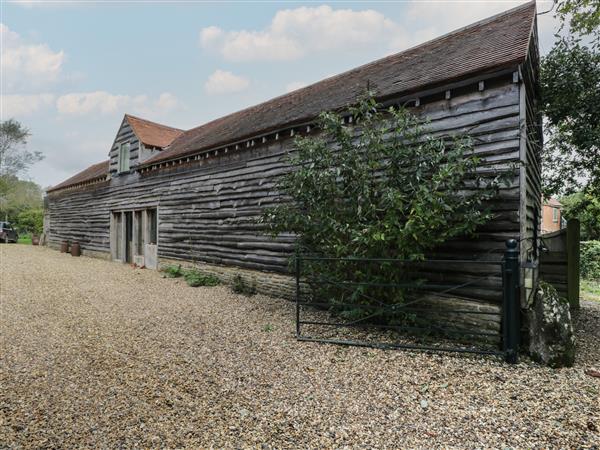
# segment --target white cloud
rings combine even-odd
[[[71,93],[60,96],[56,102],[56,106],[59,113],[65,115],[85,115],[93,113],[107,114],[128,112],[141,114],[148,116],[159,115],[179,107],[179,102],[173,94],[169,93],[163,93],[155,100],[150,99],[147,95],[139,95],[135,96],[114,94],[104,91],[94,91],[96,92],[75,93]]]
[[[19,117],[27,116],[53,104],[55,97],[53,94],[35,94],[31,95],[1,95],[1,114],[2,118]]]
[[[200,45],[204,48],[219,52],[225,59],[233,61],[278,60],[290,60],[297,59],[312,52],[328,51],[342,48],[351,49],[394,41],[396,47],[399,42],[409,43],[409,39],[406,31],[377,11],[371,10],[356,11],[349,9],[333,9],[328,5],[316,7],[303,7],[278,11],[267,28],[262,30],[225,31],[215,26],[204,28],[200,34]]]
[[[97,92],[79,93],[71,93],[60,96],[57,101],[57,108],[59,113],[63,114],[84,115],[93,112],[98,112],[104,114],[115,112],[120,109],[124,109],[127,103],[131,101],[130,97],[126,95],[114,95],[104,91],[95,91]]]
[[[63,51],[54,52],[47,44],[33,44],[25,43],[17,33],[11,30],[5,24],[0,24],[0,37],[2,41],[1,55],[4,87],[11,89],[23,85],[30,87],[46,84],[57,80],[61,73],[62,67],[66,57]]]
[[[302,81],[294,81],[289,83],[285,86],[286,93],[287,92],[291,92],[302,88],[308,85],[306,83]]]
[[[18,44],[20,39],[19,35],[15,32],[10,30],[4,23],[0,23],[0,36],[2,39],[3,46],[13,46]]]
[[[408,8],[407,16],[412,22],[427,24],[427,28],[416,31],[421,35],[414,40],[419,43],[447,33],[523,4],[525,0],[508,1],[504,0],[476,1],[438,0],[436,1],[413,1]],[[538,28],[540,36],[540,45],[542,52],[554,42],[553,34],[557,27],[558,23],[552,12],[538,17]],[[538,0],[537,5],[538,13],[549,9],[552,5],[552,0]]]
[[[435,30],[437,35],[457,29],[524,3],[524,1],[482,1],[482,2],[447,0],[432,1],[424,2],[413,1],[409,6],[407,15],[412,20],[418,21]]]
[[[200,42],[201,46],[206,47],[210,47],[217,44],[222,38],[224,34],[223,30],[216,26],[210,26],[201,30],[200,35]]]
[[[208,78],[204,85],[205,91],[209,94],[219,94],[239,92],[245,90],[250,84],[249,80],[241,76],[237,76],[230,72],[218,69],[212,74]]]
[[[180,104],[179,100],[171,93],[166,92],[161,94],[156,102],[156,107],[163,111],[168,111],[177,108]]]
[[[45,156],[44,160],[36,164],[30,169],[29,174],[33,179],[44,187],[55,185],[94,163],[107,159],[114,135],[119,123],[117,118],[108,131],[87,130],[79,133],[63,132],[57,129],[57,134],[53,136],[44,135],[34,132],[28,145],[42,152]],[[69,126],[73,125],[69,121]]]
[[[280,10],[274,15],[269,25],[262,29],[248,30],[225,30],[214,25],[201,30],[199,42],[202,48],[219,53],[224,59],[237,62],[266,60],[277,61],[296,60],[315,53],[345,50],[352,51],[379,46],[390,53],[399,51],[434,38],[524,3],[527,0],[493,0],[485,1],[463,0],[428,0],[424,1],[413,1],[407,5],[401,22],[395,22],[378,11],[372,10],[334,9],[327,5]],[[551,14],[539,16],[540,38],[543,48],[551,39],[551,30],[555,27],[547,22],[555,22]],[[539,0],[537,10],[546,10],[551,4],[550,0]]]

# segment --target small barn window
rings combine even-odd
[[[129,171],[130,165],[130,143],[128,142],[126,143],[121,143],[119,148],[119,152],[118,171],[123,172]]]

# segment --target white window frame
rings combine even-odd
[[[553,223],[558,223],[559,221],[559,208],[553,207]]]
[[[118,173],[124,172],[128,172],[130,169],[130,148],[131,146],[129,141],[120,143],[119,147],[118,156]],[[127,156],[124,160],[124,149],[127,148]]]

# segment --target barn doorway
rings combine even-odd
[[[111,242],[111,247],[113,247],[113,259],[118,260],[123,260],[123,237],[120,231],[122,229],[123,221],[123,217],[121,213],[113,213],[113,219],[111,222],[112,233]]]
[[[133,262],[133,212],[125,212],[125,262],[129,263]]]
[[[158,212],[157,208],[148,208],[146,209],[140,209],[111,212],[111,228],[110,232],[111,252],[113,260],[125,263],[131,263],[141,267],[153,268],[157,268],[158,242]]]

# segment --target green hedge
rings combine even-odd
[[[585,279],[594,280],[600,280],[600,241],[597,240],[593,241],[589,241],[581,242],[580,255],[580,261],[581,277]]]
[[[32,233],[38,235],[42,233],[43,229],[43,209],[39,208],[30,208],[20,212],[17,216],[16,220],[14,224],[17,229],[21,233]]]

